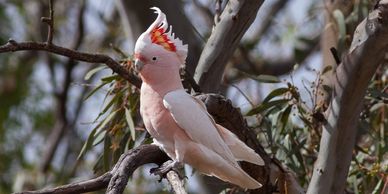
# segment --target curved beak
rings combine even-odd
[[[143,67],[144,65],[144,64],[141,60],[137,59],[135,61],[134,67],[135,71],[139,73]]]

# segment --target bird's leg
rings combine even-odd
[[[184,164],[178,161],[169,160],[167,161],[158,167],[154,168],[151,169],[150,172],[151,173],[155,175],[159,175],[160,179],[161,182],[162,178],[166,177],[166,175],[170,170],[174,170],[179,176],[180,178],[185,177],[181,175],[180,170],[181,169],[183,169]]]

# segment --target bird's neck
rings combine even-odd
[[[179,69],[160,69],[157,71],[153,71],[144,76],[142,75],[143,82],[142,89],[146,88],[151,89],[159,94],[162,98],[169,92],[180,89],[184,89],[181,80],[179,73]]]

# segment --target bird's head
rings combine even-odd
[[[156,7],[150,8],[155,11],[158,15],[156,19],[146,31],[140,35],[135,45],[135,70],[140,73],[143,78],[146,77],[153,72],[163,69],[168,69],[175,68],[179,70],[180,66],[185,64],[188,49],[187,45],[183,45],[182,41],[178,38],[175,38],[175,34],[172,31],[172,26],[168,26],[166,16],[160,9]],[[168,27],[169,27],[169,31],[167,31]]]

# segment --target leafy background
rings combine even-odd
[[[86,179],[109,170],[123,152],[142,143],[151,143],[150,138],[146,134],[139,115],[139,91],[134,87],[103,66],[86,64],[41,52],[19,52],[21,53],[0,54],[0,193],[34,189]],[[322,116],[325,106],[318,101],[323,94],[320,88],[331,90],[324,83],[324,75],[332,70],[331,66],[321,67],[322,56],[319,43],[324,25],[323,19],[324,5],[319,1],[292,0],[286,3],[276,13],[267,27],[262,25],[267,12],[273,3],[266,3],[252,26],[244,37],[226,70],[221,93],[231,99],[235,106],[240,107],[250,126],[267,152],[273,155],[294,171],[301,185],[307,187],[317,154],[321,132],[318,127],[326,120]],[[96,1],[55,1],[55,44],[84,51],[106,53],[130,67],[133,42],[118,21],[123,19],[114,3],[100,0]],[[387,135],[388,65],[381,65],[371,81],[360,117],[357,144],[354,150],[348,180],[347,191],[351,193],[381,193],[387,182],[388,160]],[[40,23],[40,17],[48,15],[48,5],[46,1],[0,1],[0,42],[4,43],[10,38],[17,40],[45,40],[47,25]],[[334,14],[340,32],[338,49],[339,57],[348,48],[351,35],[360,19],[364,18],[373,4],[369,1],[357,1],[351,13],[346,16],[338,9]],[[194,18],[187,14],[193,25],[205,40],[211,29],[214,2],[204,1],[180,1],[186,13],[195,12],[202,16]],[[148,175],[148,167],[135,173],[128,188],[128,193],[157,193],[168,192],[164,186]],[[192,175],[190,169],[185,170],[189,177],[190,193],[204,193],[198,177]]]

